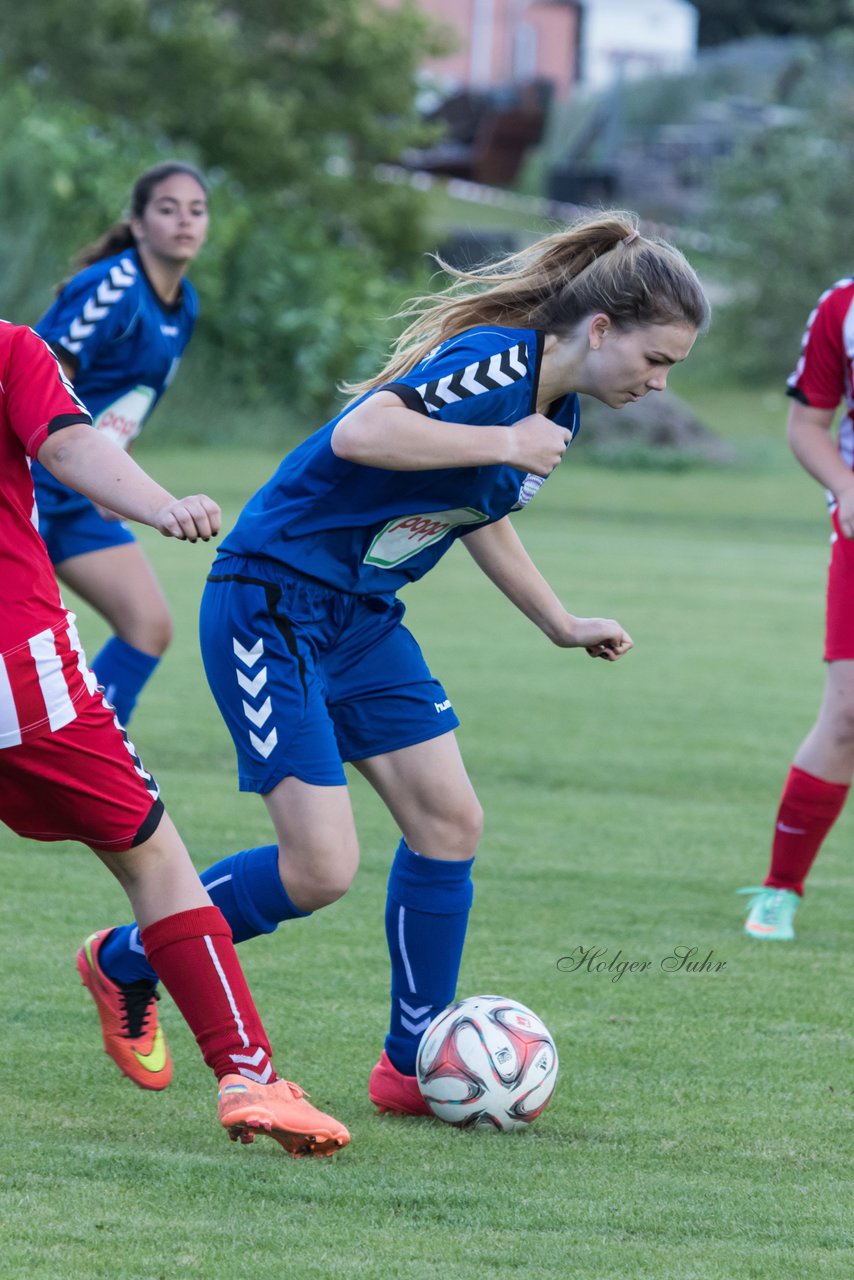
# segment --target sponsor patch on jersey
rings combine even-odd
[[[518,498],[512,509],[514,511],[522,508],[528,504],[536,494],[545,481],[546,477],[542,477],[529,472],[526,476],[520,488]]]
[[[127,449],[130,443],[139,435],[144,421],[155,398],[155,392],[153,388],[141,385],[136,387],[102,410],[95,420],[94,426],[122,448]]]
[[[479,524],[488,519],[487,515],[472,508],[466,507],[442,511],[402,516],[389,521],[375,537],[364,558],[364,563],[382,568],[396,567],[417,554],[426,547],[435,543],[459,527]]]

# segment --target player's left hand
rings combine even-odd
[[[599,618],[577,618],[572,619],[571,636],[566,647],[583,647],[589,656],[613,662],[618,660],[632,648],[634,643],[630,636],[616,620]]]
[[[206,495],[193,495],[173,500],[159,511],[154,520],[154,526],[164,535],[194,542],[199,539],[207,541],[218,533],[221,525],[221,511],[216,502]]]

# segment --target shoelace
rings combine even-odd
[[[133,983],[121,984],[119,988],[121,996],[125,1028],[125,1033],[132,1039],[138,1038],[145,1031],[147,1022],[154,1012],[154,1003],[160,999],[160,995],[156,988],[144,980],[139,980]]]
[[[783,889],[776,889],[770,894],[765,904],[765,917],[770,923],[775,924],[778,922],[782,909],[786,901],[785,895],[787,891]]]
[[[750,911],[761,898],[763,902],[763,916],[772,924],[777,924],[781,910],[786,902],[787,890],[780,888],[775,889],[768,886],[751,886],[735,891],[740,895],[752,895],[746,909]]]
[[[308,1093],[295,1083],[286,1080],[282,1080],[281,1083],[287,1085],[295,1100],[299,1100],[310,1097]]]

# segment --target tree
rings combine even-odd
[[[427,23],[412,4],[388,11],[373,0],[187,0],[0,0],[0,44],[6,80],[19,95],[38,90],[34,105],[46,128],[51,117],[70,148],[64,165],[60,147],[46,148],[70,187],[65,211],[81,196],[91,201],[93,184],[71,158],[81,156],[80,124],[104,143],[88,147],[88,163],[98,156],[112,170],[100,169],[118,210],[132,176],[122,158],[126,149],[136,165],[148,146],[151,161],[178,152],[200,162],[214,180],[215,214],[212,245],[194,271],[203,292],[202,333],[231,379],[250,391],[260,385],[288,393],[291,405],[313,410],[334,381],[352,372],[373,314],[387,308],[424,247],[419,199],[409,187],[380,181],[377,167],[424,138],[414,104],[416,68],[431,45]],[[90,236],[102,229],[103,201],[95,198]],[[82,220],[76,211],[68,220],[76,235]],[[75,134],[62,130],[65,118],[75,119]],[[67,252],[80,245],[65,239]]]
[[[722,247],[715,267],[727,273],[731,300],[719,308],[711,339],[724,350],[728,371],[752,379],[782,376],[793,368],[806,318],[821,292],[839,278],[851,274],[851,176],[854,166],[854,39],[845,32],[825,46],[816,46],[793,99],[797,113],[784,125],[751,137],[720,167],[716,175],[716,206],[707,219]]]
[[[854,18],[854,7],[851,0],[785,0],[692,0],[700,13],[699,35],[700,45],[712,45],[758,35],[798,35],[821,36],[842,27]]]

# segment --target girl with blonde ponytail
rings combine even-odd
[[[685,322],[701,333],[708,325],[709,306],[695,273],[681,253],[662,239],[641,237],[634,214],[613,212],[574,225],[537,242],[534,246],[481,269],[462,272],[437,259],[438,266],[455,281],[443,293],[413,298],[399,315],[415,317],[395,343],[392,357],[378,376],[363,383],[347,385],[347,390],[359,394],[393,379],[424,358],[435,345],[468,328],[488,324],[566,333],[588,312],[605,311],[618,328]]]
[[[343,764],[351,760],[386,803],[402,833],[388,881],[386,930],[391,962],[391,1022],[367,1091],[380,1111],[427,1115],[415,1078],[415,1054],[424,1028],[454,997],[472,891],[471,871],[483,817],[456,744],[456,713],[404,623],[398,589],[424,575],[458,539],[497,587],[556,645],[614,662],[631,650],[632,639],[617,620],[569,613],[528,557],[508,516],[526,506],[563,457],[579,428],[579,391],[617,407],[664,388],[670,366],[684,359],[709,318],[708,304],[693,269],[670,244],[640,234],[633,215],[612,211],[577,224],[487,268],[459,273],[442,294],[414,299],[403,314],[412,318],[378,376],[349,390],[357,399],[294,450],[246,507],[222,546],[202,598],[201,643],[208,680],[235,742],[241,788],[262,794],[275,830],[275,843],[227,856],[202,877],[239,941],[325,906],[347,891],[359,854]],[[126,948],[116,980],[155,982],[155,975],[134,947],[131,925],[110,935]]]

